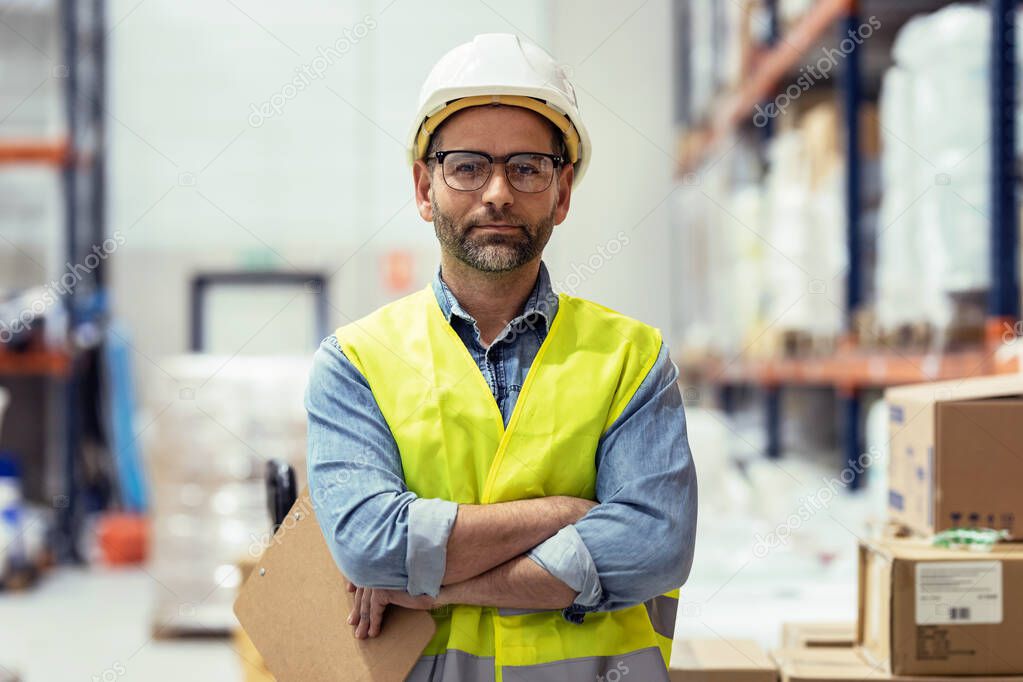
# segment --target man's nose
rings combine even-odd
[[[513,189],[508,180],[503,163],[494,163],[491,175],[483,189],[482,199],[484,203],[497,207],[508,206],[514,203],[514,196]]]

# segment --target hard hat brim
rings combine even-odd
[[[575,165],[580,159],[580,135],[569,117],[555,109],[542,100],[522,95],[497,95],[487,94],[460,98],[447,103],[442,109],[426,118],[419,127],[415,143],[413,160],[423,158],[428,148],[430,139],[439,126],[448,118],[457,112],[471,107],[498,104],[521,107],[538,113],[554,124],[561,132],[564,139],[569,161]]]

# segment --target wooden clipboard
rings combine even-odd
[[[300,496],[243,586],[234,606],[235,614],[278,682],[398,682],[405,681],[437,627],[428,612],[388,606],[381,634],[373,639],[357,640],[346,621],[355,597],[347,591],[347,580],[338,570],[314,515],[312,502],[307,492]]]

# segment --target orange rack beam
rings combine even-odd
[[[25,163],[41,163],[51,165],[63,165],[69,158],[69,148],[66,140],[59,139],[55,140],[0,140],[0,164]]]
[[[46,350],[31,350],[17,353],[0,351],[0,376],[65,376],[70,368],[70,358],[64,351]]]
[[[702,378],[712,383],[749,383],[761,385],[832,385],[841,388],[878,387],[962,378],[997,373],[1009,373],[1019,371],[1018,360],[997,363],[993,352],[978,350],[944,353],[920,353],[874,352],[850,350],[838,352],[831,356],[766,360],[737,359],[730,361],[715,359],[705,360],[688,368],[699,371]]]

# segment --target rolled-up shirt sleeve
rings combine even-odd
[[[401,589],[413,594],[438,595],[446,564],[446,546],[457,512],[457,504],[445,500],[419,498],[406,486],[398,447],[365,378],[346,357],[333,336],[324,340],[315,355],[305,400],[308,414],[307,462],[310,492],[320,527],[339,569],[357,585],[374,588]]]
[[[598,444],[596,494],[599,504],[572,527],[585,549],[569,548],[572,533],[560,533],[531,551],[548,571],[581,593],[576,602],[565,611],[566,618],[578,619],[584,612],[614,610],[634,605],[681,586],[689,575],[693,559],[697,513],[697,479],[688,442],[683,403],[677,383],[678,372],[663,343],[658,358],[629,404]]]
[[[603,592],[595,565],[589,551],[574,525],[570,525],[563,528],[550,538],[528,552],[527,556],[578,594],[573,605],[580,607],[596,607],[602,601]]]

